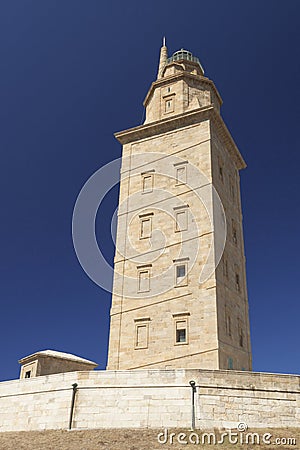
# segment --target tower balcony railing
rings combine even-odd
[[[192,53],[184,50],[182,50],[175,53],[169,58],[167,59],[167,63],[170,63],[176,61],[185,60],[197,63],[201,66],[199,59],[191,54]]]

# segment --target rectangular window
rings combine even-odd
[[[170,99],[170,97],[165,100],[165,113],[175,112],[174,111],[174,99],[172,96]]]
[[[221,165],[219,168],[219,175],[222,182],[223,182],[223,168]]]
[[[150,291],[150,268],[138,268],[138,292],[146,292]]]
[[[229,370],[233,370],[233,360],[230,356],[228,359],[228,368]]]
[[[223,183],[224,179],[224,168],[223,159],[222,161],[221,157],[218,157],[219,174],[219,178]]]
[[[244,347],[244,333],[241,320],[239,318],[238,320],[238,327],[239,343],[240,347]]]
[[[240,277],[238,273],[235,273],[235,281],[236,289],[239,293],[240,291]]]
[[[187,167],[188,161],[181,161],[179,162],[174,164],[175,173],[176,185],[186,184],[187,182]]]
[[[175,265],[175,286],[186,286],[188,282],[187,277],[187,270],[188,266],[187,265],[187,261],[183,262],[176,262]]]
[[[31,376],[31,371],[26,371],[25,374],[25,378],[30,378]]]
[[[148,344],[148,328],[147,324],[138,324],[140,325],[136,325],[136,333],[135,348],[147,348]]]
[[[177,207],[179,208],[175,210],[175,232],[179,232],[187,230],[188,226],[188,220],[187,207]]]
[[[186,266],[184,265],[178,265],[176,269],[176,275],[177,279],[181,279],[185,277],[186,273]]]
[[[244,330],[240,329],[239,337],[239,341],[240,347],[244,347],[244,336],[243,331]]]
[[[188,319],[189,313],[176,313],[178,314],[173,314],[174,319],[175,331],[175,345],[188,344]]]
[[[140,218],[140,239],[149,238],[151,237],[152,229],[152,215],[154,214],[148,214],[150,215],[145,215],[139,216]]]
[[[235,245],[237,245],[238,240],[237,239],[237,229],[235,223],[235,222],[232,218],[232,240]]]
[[[153,173],[145,172],[146,173],[142,173],[142,191],[143,193],[152,192],[153,188],[154,179],[154,175]],[[153,172],[152,170],[151,172]]]
[[[148,346],[149,328],[149,324],[150,318],[148,317],[146,318],[138,318],[134,320],[135,324],[135,340],[134,345],[135,349],[140,349],[147,348]]]
[[[229,314],[227,312],[226,314],[226,334],[231,337],[231,318]]]
[[[182,328],[184,329],[177,329],[176,332],[176,343],[186,343],[186,328]],[[180,322],[177,322],[177,325],[180,325]]]
[[[186,166],[184,165],[185,166],[176,167],[176,184],[178,185],[185,184],[186,182]]]

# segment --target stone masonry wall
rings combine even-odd
[[[244,422],[251,428],[299,426],[300,418],[300,376],[230,371],[216,371],[189,369],[156,370],[72,372],[39,377],[31,379],[9,381],[0,383],[0,431],[63,429],[68,428],[73,383],[78,383],[78,390],[75,403],[73,427],[77,429],[90,428],[167,428],[176,427],[189,428],[191,424],[191,388],[188,381],[195,380],[197,387],[195,402],[196,408],[195,420],[197,429],[229,427],[236,428],[239,422]]]

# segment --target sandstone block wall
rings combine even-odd
[[[191,424],[191,388],[188,381],[195,380],[197,387],[195,399],[196,411],[196,428],[230,427],[234,428],[241,422],[245,422],[249,428],[284,427],[298,427],[300,422],[300,376],[230,371],[216,371],[189,369],[156,370],[72,372],[21,380],[8,381],[0,383],[0,431],[68,429],[73,383],[78,383],[78,390],[75,403],[73,427],[77,429],[92,428],[147,428],[174,427],[189,428]]]

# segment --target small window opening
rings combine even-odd
[[[223,167],[221,166],[219,166],[219,175],[222,182],[223,180]]]
[[[150,270],[139,270],[138,275],[138,292],[146,292],[150,290]]]
[[[153,174],[149,174],[151,175],[142,175],[142,191],[145,192],[152,192],[153,188]]]
[[[135,348],[147,348],[148,344],[147,333],[148,335],[148,326],[145,324],[141,325],[137,325],[136,328]]]
[[[174,103],[172,98],[165,101],[165,111],[166,113],[173,112],[174,110]]]
[[[184,265],[178,265],[177,268],[176,272],[177,274],[177,278],[183,278],[186,274],[186,266]]]
[[[234,244],[237,245],[238,240],[237,239],[237,230],[234,222],[232,219],[232,239]]]
[[[186,166],[183,166],[176,168],[176,184],[185,184],[186,182]]]
[[[152,218],[150,217],[145,217],[140,220],[140,239],[146,238],[150,238],[151,237],[152,225]]]
[[[244,330],[240,329],[240,333],[239,340],[240,347],[244,347],[244,340],[243,331]]]
[[[176,343],[185,343],[186,341],[186,329],[182,329],[180,330],[176,330]]]
[[[236,273],[235,276],[236,290],[239,291],[240,291],[240,278],[238,273]]]
[[[178,232],[187,230],[187,210],[185,209],[186,210],[177,211],[175,214],[175,220],[176,218],[175,225],[175,232]]]
[[[231,336],[231,319],[229,315],[227,315],[226,320],[226,331],[228,336]]]

